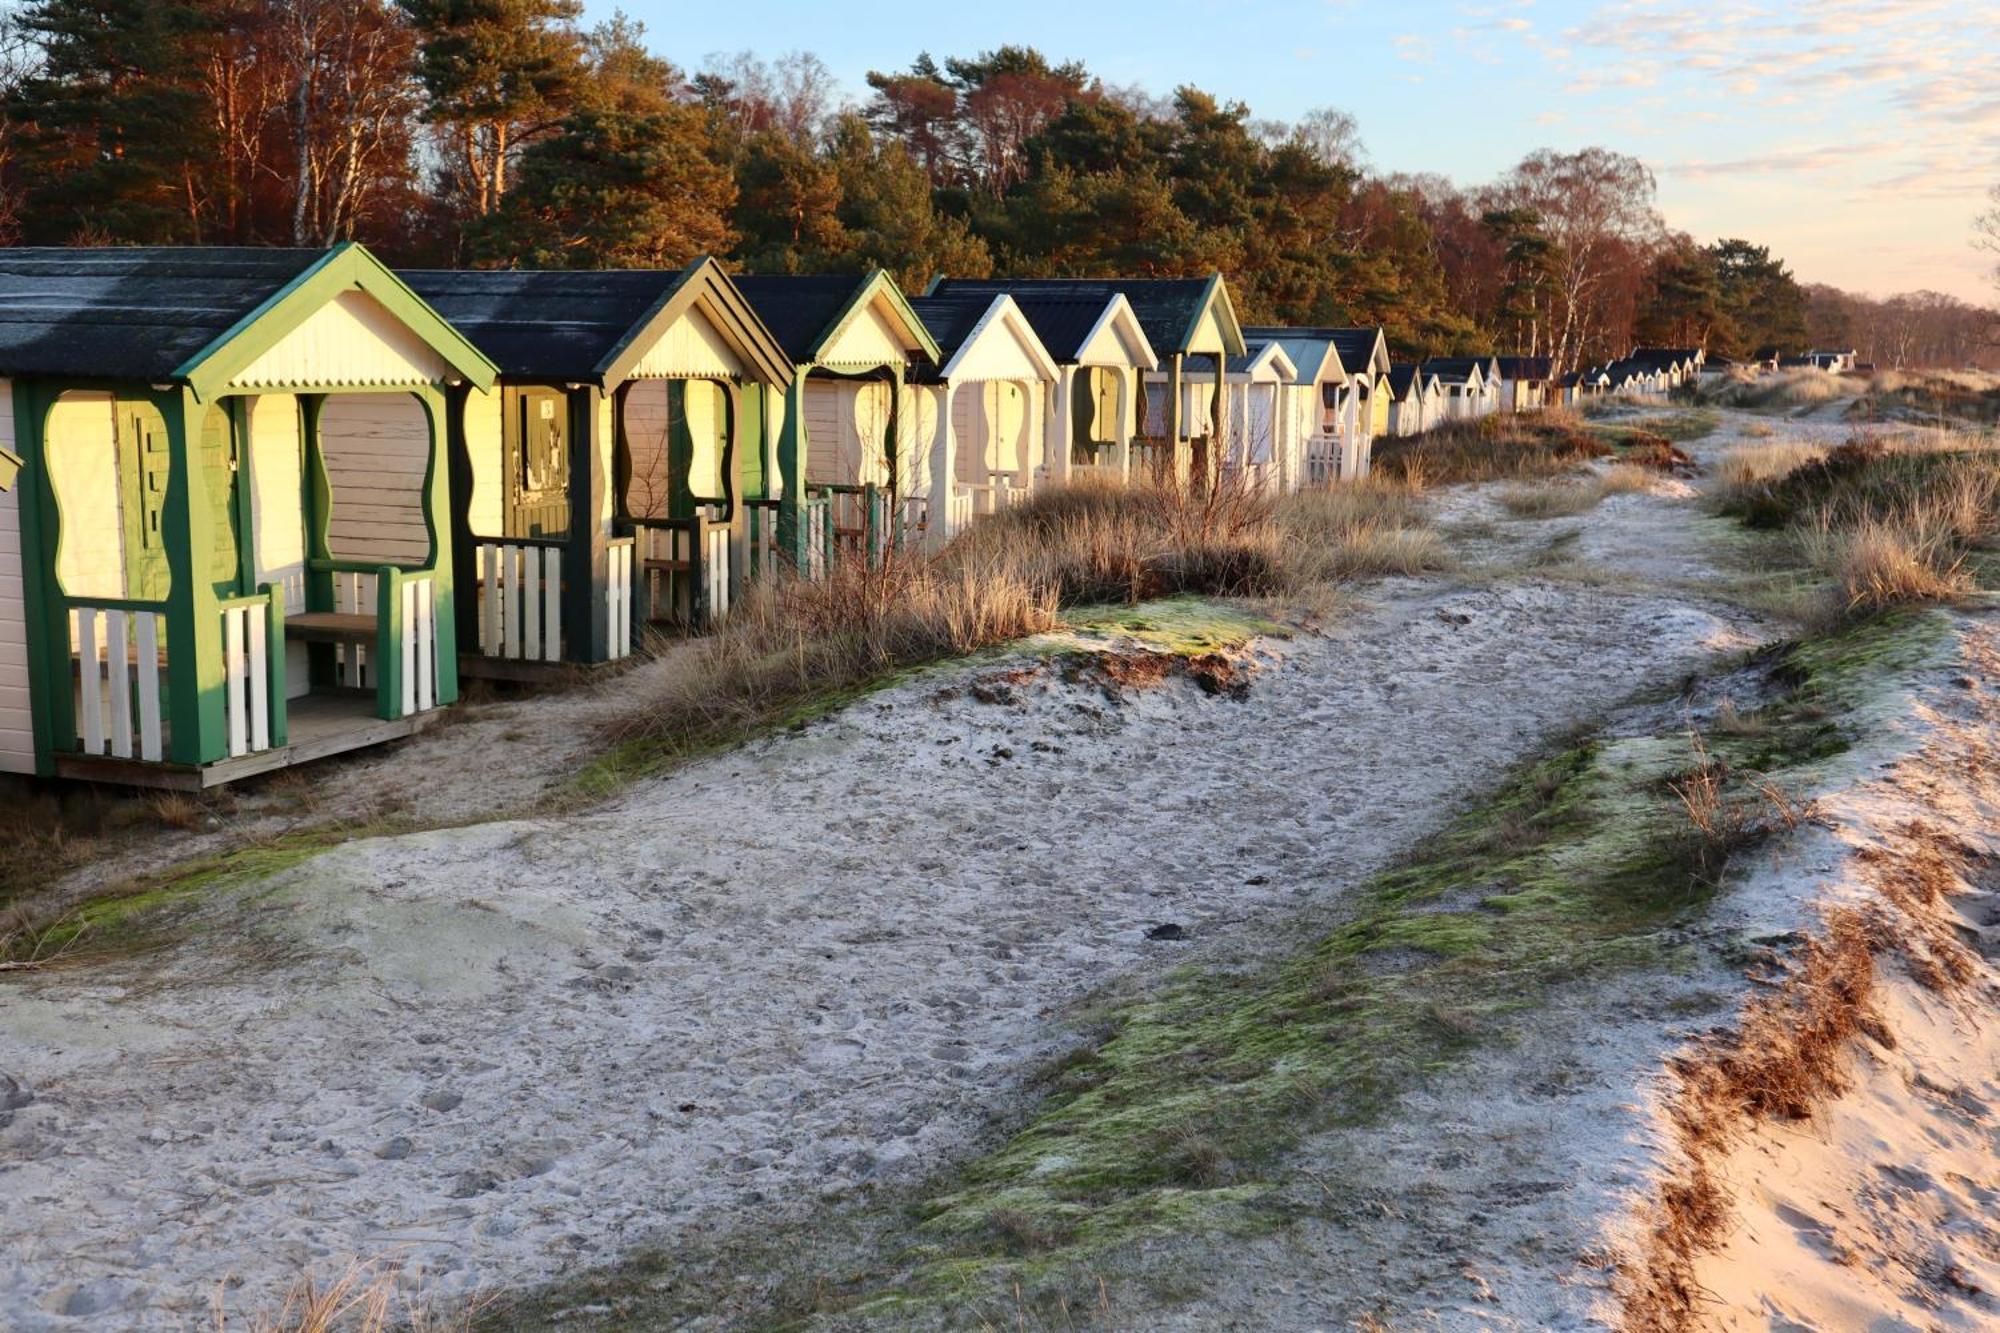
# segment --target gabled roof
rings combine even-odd
[[[1344,382],[1351,377],[1333,337],[1328,332],[1273,326],[1254,326],[1245,328],[1246,340],[1272,340],[1283,346],[1288,356],[1298,368],[1301,381],[1317,383],[1329,380]]]
[[[1129,300],[1120,292],[1103,301],[1096,295],[1009,293],[1051,356],[1061,364],[1079,364],[1106,331],[1123,335],[1123,340],[1137,351],[1130,362],[1152,370],[1159,360]]]
[[[1323,340],[1332,344],[1349,376],[1385,372],[1391,365],[1384,329],[1377,327],[1309,326],[1305,327],[1253,326],[1245,330],[1245,337],[1270,337]]]
[[[1011,329],[1041,379],[1052,380],[1057,377],[1057,366],[1014,301],[1005,294],[959,294],[918,298],[910,304],[936,340],[945,361],[927,378],[949,382],[963,367],[980,340],[998,325]]]
[[[1391,398],[1398,401],[1408,399],[1414,391],[1427,392],[1436,385],[1437,377],[1412,362],[1393,363],[1388,374]]]
[[[0,248],[0,375],[44,375],[187,385],[206,398],[274,341],[342,292],[359,288],[384,306],[456,373],[481,386],[491,382],[494,366],[362,246],[349,242],[328,250],[231,247]]]
[[[850,320],[878,299],[887,301],[919,350],[914,359],[936,362],[942,359],[937,345],[893,279],[880,269],[864,275],[738,275],[733,282],[796,365],[808,365],[820,359]]]
[[[1626,360],[1656,364],[1677,364],[1699,360],[1700,349],[1691,347],[1683,348],[1649,347],[1641,347],[1633,350]]]
[[[1246,355],[1227,358],[1226,374],[1248,378],[1267,370],[1272,372],[1278,380],[1288,383],[1298,380],[1298,368],[1278,339],[1251,340]]]
[[[1426,373],[1435,375],[1442,381],[1469,381],[1476,377],[1483,384],[1488,376],[1491,358],[1483,357],[1444,357],[1428,359],[1422,363],[1422,368]]]
[[[1546,380],[1552,375],[1552,358],[1544,356],[1503,356],[1497,358],[1502,377],[1514,380]]]
[[[1098,300],[1100,305],[1119,293],[1126,297],[1155,352],[1162,356],[1189,351],[1205,315],[1213,314],[1222,336],[1225,355],[1245,354],[1244,336],[1220,273],[1205,278],[1173,279],[977,279],[938,278],[931,285],[928,296],[974,295],[1057,296]]]
[[[682,270],[408,270],[403,275],[408,284],[488,354],[505,375],[527,379],[577,381],[609,385],[623,379],[654,342],[689,311],[700,308],[762,382],[786,387],[795,375],[790,357],[716,262],[706,257]]]

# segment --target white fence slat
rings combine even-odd
[[[252,750],[260,752],[270,748],[269,707],[269,677],[267,665],[267,617],[262,607],[250,607],[243,610],[248,632],[248,656],[246,685],[250,701],[251,734],[250,742]]]
[[[136,618],[138,697],[140,740],[140,758],[157,762],[162,756],[161,717],[159,684],[158,617],[156,613],[142,612]]]
[[[434,621],[431,578],[416,580],[416,706],[419,712],[433,708],[436,698]]]
[[[128,612],[116,610],[107,612],[107,656],[108,676],[107,701],[110,712],[110,731],[111,753],[122,758],[131,758],[132,752],[131,703],[128,672],[127,623]]]
[[[407,716],[414,712],[416,704],[415,671],[415,608],[416,590],[413,582],[405,582],[400,589],[401,641],[401,710],[399,716]]]
[[[502,555],[500,583],[502,603],[502,656],[516,658],[521,655],[521,601],[519,579],[519,548],[510,545],[500,547]]]
[[[91,608],[78,608],[76,612],[77,637],[84,733],[83,738],[86,754],[101,754],[104,750],[104,736],[101,712],[102,677],[97,630],[98,612]]]
[[[544,604],[543,659],[550,662],[559,661],[561,654],[561,597],[562,589],[561,566],[561,549],[552,547],[545,550],[545,566],[543,580]]]
[[[228,749],[232,757],[246,754],[248,747],[245,683],[245,649],[241,608],[229,608],[223,612],[226,706]]]
[[[532,660],[541,658],[540,591],[539,549],[531,546],[523,549],[521,588],[522,632],[519,656]]]
[[[486,655],[493,655],[499,650],[498,619],[500,609],[498,583],[500,560],[500,548],[491,544],[482,544],[478,547],[483,587],[480,623],[480,651]]]

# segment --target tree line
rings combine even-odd
[[[1564,368],[1615,357],[1637,340],[1702,344],[1728,355],[1803,349],[1831,311],[1762,246],[1734,238],[1705,246],[1665,228],[1651,172],[1636,158],[1603,148],[1535,152],[1484,186],[1371,169],[1350,117],[1329,107],[1284,124],[1188,85],[1164,99],[1021,46],[868,74],[865,100],[852,103],[813,55],[715,57],[690,73],[650,49],[642,26],[621,16],[586,29],[578,0],[26,0],[0,30],[0,243],[308,245],[358,238],[396,263],[579,267],[676,265],[708,252],[751,272],[811,272],[883,267],[914,289],[934,275],[1160,276],[1226,272],[1246,322],[1382,324],[1400,355],[1495,352],[1551,356]]]

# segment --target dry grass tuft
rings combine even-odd
[[[1567,411],[1552,410],[1535,413],[1496,413],[1476,420],[1450,422],[1420,435],[1377,442],[1372,464],[1378,476],[1419,487],[1466,482],[1525,479],[1554,476],[1573,471],[1590,460],[1611,456],[1613,447],[1583,428],[1578,418]]]
[[[625,702],[603,727],[608,738],[685,754],[835,700],[899,672],[1057,628],[1062,607],[1142,601],[1179,594],[1243,597],[1300,596],[1356,576],[1421,573],[1447,564],[1441,541],[1428,529],[1423,502],[1411,486],[1371,480],[1277,499],[1220,484],[1202,488],[1085,484],[1042,492],[978,523],[938,554],[902,552],[874,568],[843,561],[821,582],[787,580],[754,588],[713,635],[668,647],[678,668],[645,696]]]
[[[1842,590],[1848,612],[1875,612],[1906,604],[1949,601],[1970,592],[1975,584],[1966,567],[1965,551],[1949,518],[1920,502],[1894,515],[1864,517],[1850,526],[1841,526],[1831,511],[1822,511],[1801,537],[1801,547],[1809,560],[1833,577]]]
[[[1858,382],[1829,372],[1812,368],[1794,368],[1771,373],[1757,374],[1745,371],[1734,371],[1715,383],[1702,385],[1696,391],[1702,401],[1716,405],[1754,410],[1781,411],[1814,406],[1860,393],[1862,387]]]
[[[1736,783],[1728,766],[1712,755],[1698,732],[1690,732],[1695,765],[1667,784],[1686,815],[1674,851],[1694,882],[1707,889],[1719,888],[1729,857],[1780,829],[1795,829],[1812,811],[1766,778],[1750,774],[1747,783]]]
[[[1725,454],[1718,464],[1716,474],[1718,497],[1727,501],[1760,484],[1781,479],[1802,467],[1826,458],[1827,451],[1823,446],[1797,441],[1787,441],[1737,447]]]
[[[448,1315],[439,1313],[415,1285],[406,1290],[397,1270],[381,1271],[376,1264],[355,1261],[324,1284],[311,1272],[304,1273],[293,1283],[275,1314],[253,1316],[241,1321],[230,1318],[220,1286],[210,1303],[214,1333],[372,1333],[471,1333],[486,1302],[479,1299]]]

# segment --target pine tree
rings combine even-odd
[[[8,118],[23,127],[17,168],[26,193],[22,214],[23,239],[44,244],[118,240],[129,243],[183,243],[204,240],[205,179],[219,157],[200,79],[203,48],[218,33],[218,18],[209,6],[178,0],[34,0],[19,13],[20,25],[42,49],[43,69],[23,81],[7,108]]]
[[[582,11],[580,0],[399,0],[419,35],[418,75],[428,97],[424,116],[443,131],[455,189],[466,215],[481,218],[496,212],[508,190],[510,164],[532,143],[556,133],[575,98],[582,57],[582,39],[573,24]]]
[[[727,219],[737,193],[729,172],[709,157],[705,118],[697,108],[675,104],[651,114],[614,110],[579,110],[564,121],[558,134],[534,144],[522,154],[517,181],[498,211],[471,229],[468,245],[476,262],[554,268],[678,267],[701,255],[726,252],[734,241]]]

